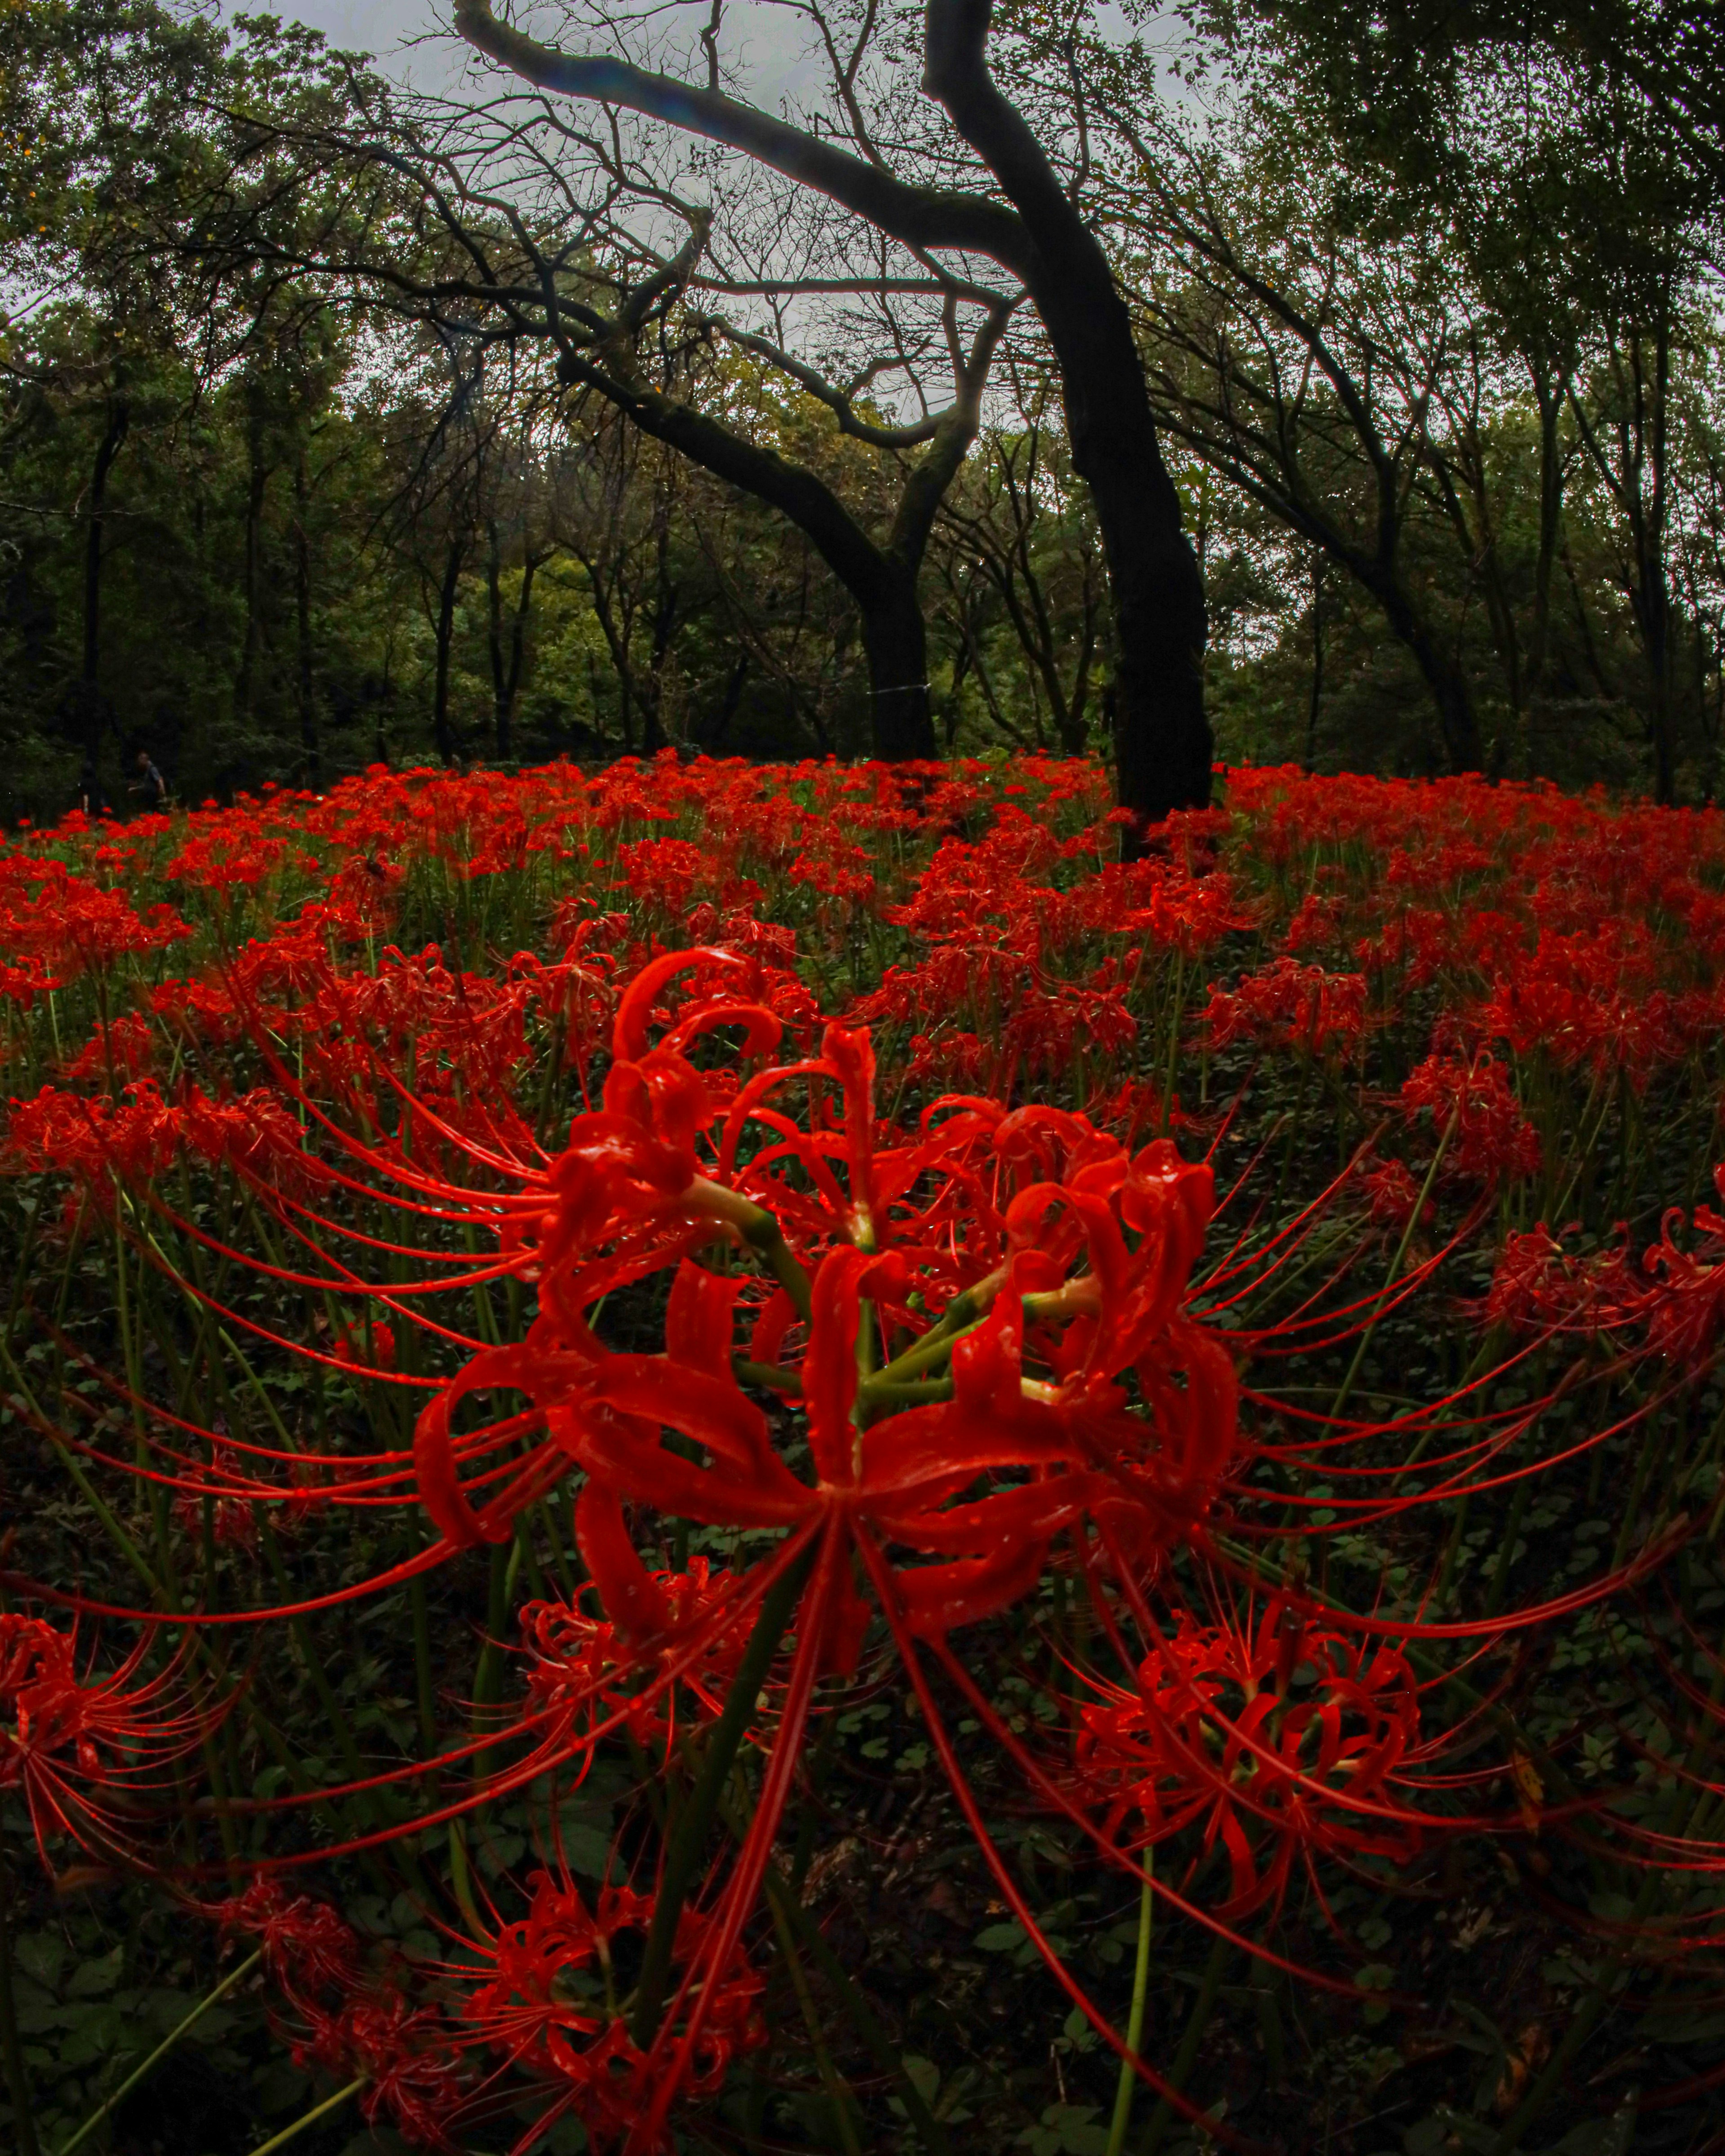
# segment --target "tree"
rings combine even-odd
[[[519,77],[563,96],[626,111],[733,152],[895,243],[917,264],[944,255],[993,263],[1020,280],[1045,329],[1061,375],[1070,454],[1094,497],[1113,599],[1117,764],[1122,801],[1144,819],[1209,800],[1212,743],[1203,707],[1201,660],[1205,633],[1203,584],[1181,524],[1179,500],[1163,461],[1128,312],[1082,200],[1091,167],[1077,28],[1049,40],[1029,29],[1014,49],[1038,104],[1070,85],[1064,110],[1049,115],[1056,141],[1052,151],[992,69],[989,0],[930,0],[919,38],[901,13],[868,8],[850,25],[813,3],[804,11],[830,64],[833,99],[817,125],[799,126],[722,90],[719,9],[705,36],[706,78],[661,73],[611,50],[582,53],[545,43],[498,20],[484,0],[459,0],[455,26],[468,42]],[[906,45],[914,36],[921,45],[925,91],[941,105],[957,139],[937,135],[916,146],[914,180],[893,169],[859,89],[891,40]],[[955,171],[973,184],[949,184]]]

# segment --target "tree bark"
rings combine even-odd
[[[1205,806],[1210,798],[1214,740],[1204,707],[1202,662],[1208,622],[1202,575],[1183,527],[1180,501],[1163,458],[1131,320],[1104,249],[1068,195],[1029,125],[995,85],[985,61],[991,0],[927,0],[925,88],[944,105],[961,134],[988,165],[1022,218],[1033,251],[1019,266],[1060,365],[1070,461],[1091,489],[1114,595],[1116,749],[1120,803],[1135,814],[1126,837],[1142,844],[1144,828],[1173,809]]]
[[[750,668],[750,654],[746,651],[740,653],[728,675],[718,711],[705,732],[703,746],[708,754],[717,754],[725,744],[738,707]]]
[[[129,402],[121,395],[110,400],[106,427],[99,446],[92,474],[85,559],[80,726],[85,750],[93,754],[100,746],[105,709],[99,686],[101,579],[105,531],[105,496],[110,474],[126,439],[130,424]]]
[[[296,459],[295,475],[295,603],[297,627],[299,728],[308,779],[315,784],[319,768],[320,753],[314,692],[311,552],[307,525],[308,490],[303,446]]]
[[[889,761],[934,760],[937,753],[928,681],[926,625],[913,572],[883,578],[878,591],[861,606],[862,636],[869,668],[873,733],[876,755]]]
[[[500,761],[508,761],[513,755],[513,723],[524,671],[526,634],[533,580],[541,559],[529,547],[524,547],[521,583],[508,629],[506,653],[501,592],[501,549],[496,520],[488,519],[487,583],[489,603],[489,647],[493,686],[495,751]]]
[[[1433,696],[1450,771],[1455,775],[1480,772],[1483,762],[1481,742],[1467,679],[1461,667],[1445,654],[1426,618],[1398,581],[1386,580],[1375,588],[1364,578],[1378,599],[1391,629],[1412,656]]]
[[[465,554],[465,537],[459,536],[449,540],[440,588],[435,630],[436,660],[434,713],[434,739],[439,758],[446,766],[453,762],[456,751],[449,719],[449,680],[454,620],[459,577]]]
[[[249,721],[254,703],[256,663],[261,641],[261,617],[259,602],[262,515],[270,467],[264,460],[260,425],[254,423],[249,432],[248,487],[243,551],[243,572],[245,607],[245,627],[239,667],[234,686],[235,710]]]
[[[1313,556],[1312,573],[1312,668],[1308,709],[1304,768],[1308,776],[1314,773],[1317,732],[1324,681],[1325,647],[1323,633],[1322,598],[1325,557],[1321,552]]]

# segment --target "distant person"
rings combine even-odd
[[[164,810],[167,804],[168,793],[165,779],[146,749],[141,747],[136,752],[136,765],[139,775],[128,789],[131,793],[141,796],[146,809],[156,811]]]
[[[86,757],[79,782],[78,807],[91,822],[111,814],[111,808],[100,780],[94,757]]]

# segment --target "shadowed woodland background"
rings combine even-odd
[[[547,269],[598,303],[639,381],[742,444],[816,479],[875,552],[907,560],[937,747],[1107,749],[1114,657],[1095,518],[1068,460],[1058,388],[1041,331],[1009,295],[978,358],[983,300],[939,307],[816,226],[760,177],[721,170],[707,276],[656,294],[694,155],[663,155],[485,81],[419,98],[297,28],[132,6],[8,9],[3,170],[11,311],[0,338],[0,715],[5,813],[44,818],[71,805],[88,757],[116,804],[145,745],[188,800],[273,778],[319,785],[377,760],[594,758],[663,747],[776,757],[870,752],[880,708],[856,593],[783,511],[656,438],[571,368],[518,300]],[[1219,757],[1414,773],[1461,767],[1712,799],[1725,698],[1725,412],[1717,285],[1717,154],[1657,69],[1688,67],[1671,18],[1469,13],[1394,28],[1322,6],[1141,21],[1144,44],[1101,38],[1082,15],[1003,13],[991,53],[1105,241],[1127,298],[1209,603],[1204,689]],[[962,419],[924,534],[905,552],[896,522],[937,420]],[[902,65],[884,76],[878,128],[916,90]],[[842,49],[843,9],[803,26]]]

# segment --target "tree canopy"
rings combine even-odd
[[[118,801],[144,746],[186,795],[398,760],[697,751],[899,755],[1038,744],[1112,753],[1137,815],[1204,798],[1210,755],[1560,778],[1712,798],[1725,695],[1725,452],[1717,295],[1721,177],[1703,137],[1707,95],[1671,59],[1712,33],[1699,13],[1370,10],[1299,0],[1117,23],[1089,13],[812,7],[790,18],[808,49],[783,111],[767,95],[748,9],[562,17],[535,41],[475,5],[458,24],[478,53],[456,94],[421,95],[300,27],[112,0],[75,8],[28,3],[5,13],[0,203],[13,269],[0,349],[0,714],[13,814],[64,808],[89,773]]]

